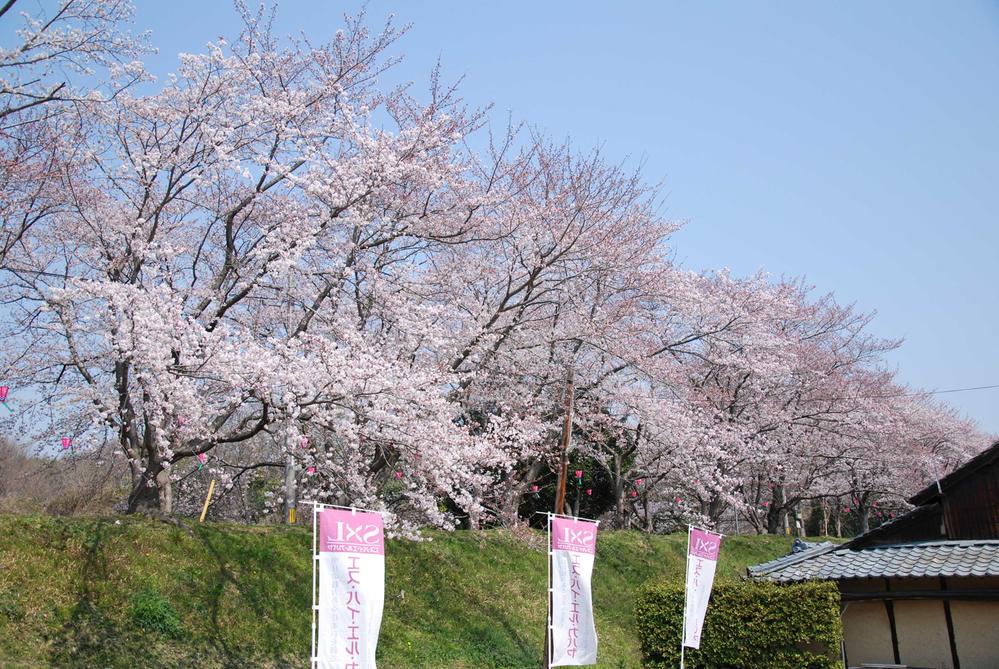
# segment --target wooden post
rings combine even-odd
[[[567,381],[564,412],[564,418],[562,434],[560,445],[560,460],[555,509],[555,514],[565,515],[565,505],[568,470],[568,451],[570,445],[573,415],[574,393],[574,371],[571,365],[567,368]]]
[[[205,519],[210,503],[213,493],[215,485],[215,479],[211,479],[209,489],[205,500],[201,514],[200,513],[199,523],[203,523]]]

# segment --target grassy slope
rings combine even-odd
[[[311,598],[310,534],[306,529],[208,524],[181,528],[146,519],[68,519],[0,516],[0,669],[28,667],[308,667]],[[386,606],[379,649],[379,669],[533,668],[539,666],[545,614],[546,561],[541,534],[521,539],[505,531],[433,534],[428,542],[392,541],[387,548]],[[685,536],[650,537],[634,532],[603,532],[599,538],[594,581],[594,598],[602,668],[638,668],[640,655],[633,629],[633,596],[637,587],[652,577],[682,578]],[[718,578],[741,577],[746,566],[786,553],[790,540],[777,537],[732,537],[723,546]],[[167,599],[179,618],[180,629],[141,627],[134,607]]]

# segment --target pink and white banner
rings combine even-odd
[[[595,664],[597,659],[597,637],[593,620],[591,590],[591,578],[595,554],[597,522],[557,517],[551,517],[551,603],[550,616],[551,650],[549,666],[570,666]]]
[[[376,669],[375,655],[384,603],[384,529],[381,514],[337,509],[323,509],[319,514],[318,576],[319,580],[317,644],[313,666],[317,669]]]
[[[699,528],[690,527],[688,534],[688,549],[685,600],[683,646],[697,649],[700,645],[701,634],[715,574],[722,536]]]

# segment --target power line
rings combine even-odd
[[[878,395],[866,395],[847,397],[832,398],[826,401],[864,399],[881,399],[905,397],[917,397],[942,394],[972,391],[992,389],[999,389],[999,384],[982,386],[950,389],[932,391],[926,391],[911,393],[901,393]]]

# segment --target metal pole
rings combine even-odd
[[[289,445],[285,442],[285,446],[288,450],[286,461],[285,484],[286,518],[287,524],[296,524],[296,498],[295,460]],[[292,304],[290,296],[291,276],[289,271],[286,280],[286,334],[290,341],[292,329]],[[293,419],[289,418],[287,424],[290,433]]]
[[[317,663],[316,651],[317,639],[317,614],[318,610],[317,591],[317,562],[319,558],[318,553],[318,513],[322,504],[313,504],[313,539],[312,546],[313,550],[312,565],[312,649],[310,663],[311,669],[316,669]]]
[[[575,506],[573,516],[578,518],[580,511],[581,487],[581,478],[576,478],[577,488]]]
[[[553,594],[552,571],[552,564],[553,554],[552,549],[551,530],[552,514],[547,514],[548,567],[548,607],[546,631],[545,668],[551,669],[552,665],[553,639]]]
[[[692,525],[688,525],[688,544],[686,550],[686,565],[684,575],[685,586],[684,607],[682,620],[681,639],[680,669],[684,669],[685,657],[685,641],[686,625],[687,603],[687,586],[686,581],[689,570],[690,538]]]
[[[295,464],[294,457],[289,453],[286,460],[285,483],[285,487],[286,515],[286,519],[289,524],[294,524],[296,519],[296,498]]]

